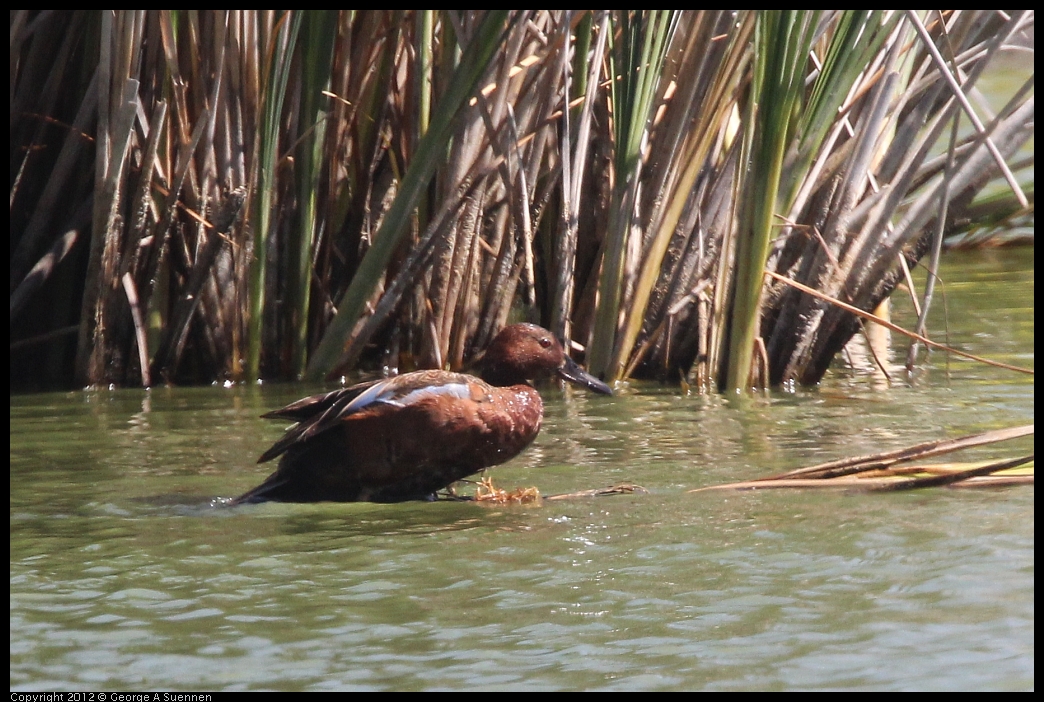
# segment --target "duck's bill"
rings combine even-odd
[[[575,363],[572,359],[567,356],[564,363],[558,370],[558,375],[563,378],[569,381],[585,387],[593,391],[604,394],[611,395],[613,390],[604,382],[586,372]]]

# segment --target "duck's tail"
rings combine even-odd
[[[266,479],[263,483],[232,500],[229,505],[254,504],[271,501],[288,501],[285,493],[290,482],[286,476],[277,471]]]

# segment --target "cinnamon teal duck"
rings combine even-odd
[[[612,394],[609,386],[582,370],[567,354],[549,331],[533,324],[514,324],[503,329],[492,341],[479,365],[481,377],[438,370],[412,372],[303,399],[262,416],[294,420],[298,423],[257,460],[261,464],[282,455],[278,469],[260,485],[237,498],[232,503],[343,501],[393,502],[433,498],[434,493],[462,479],[515,457],[536,438],[541,425],[543,410],[542,398],[529,381],[555,375],[603,394]]]

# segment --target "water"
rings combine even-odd
[[[254,460],[286,426],[257,415],[320,388],[293,386],[98,391],[11,397],[11,688],[20,690],[401,689],[649,690],[844,689],[1032,689],[1034,685],[1034,488],[924,490],[899,495],[824,491],[686,492],[694,488],[763,475],[837,458],[1033,421],[1033,378],[937,354],[910,379],[894,371],[892,385],[839,363],[820,387],[743,399],[684,394],[675,388],[635,383],[611,399],[572,390],[547,389],[545,429],[527,453],[490,473],[500,487],[536,486],[546,495],[631,481],[650,492],[513,507],[450,503],[211,506],[212,498],[236,495],[268,475]],[[1033,250],[951,255],[945,270],[949,340],[968,352],[1033,367]],[[1031,439],[960,454],[959,460],[1033,452]],[[941,340],[945,326],[940,303],[929,329]],[[894,321],[912,327],[906,303],[897,300]]]

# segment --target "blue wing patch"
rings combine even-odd
[[[401,388],[395,387],[394,378],[386,382],[376,384],[355,398],[346,406],[341,414],[345,416],[358,411],[372,404],[378,403],[391,405],[397,407],[406,407],[426,397],[437,395],[446,395],[462,399],[471,399],[471,391],[467,383],[449,383],[425,386],[411,390],[403,394]]]

